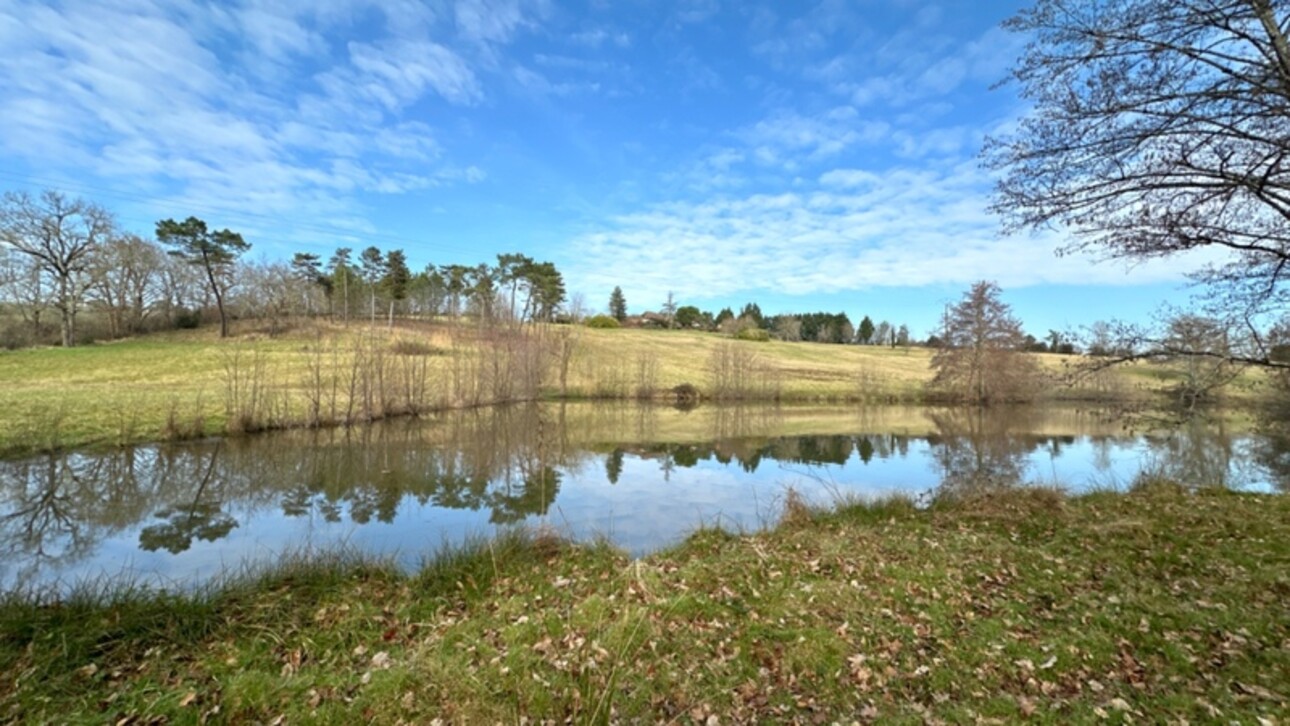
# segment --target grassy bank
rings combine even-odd
[[[513,537],[440,558],[416,576],[344,561],[300,563],[196,599],[126,594],[113,605],[80,600],[42,608],[14,601],[0,606],[0,719],[29,722],[275,721],[484,722],[548,719],[600,722],[618,719],[688,722],[975,721],[1032,719],[1042,721],[1275,722],[1290,710],[1290,498],[1185,491],[1158,484],[1127,495],[1099,494],[1068,500],[1044,489],[940,503],[923,512],[899,501],[818,514],[791,507],[778,529],[748,537],[702,531],[675,549],[635,562],[604,546],[570,547],[549,539]]]
[[[931,374],[927,349],[734,341],[718,335],[695,332],[553,328],[537,342],[490,339],[473,330],[450,325],[418,326],[387,330],[323,325],[270,338],[250,331],[221,342],[210,330],[177,332],[67,350],[52,348],[0,352],[0,456],[70,447],[123,444],[271,428],[353,422],[406,413],[529,398],[631,398],[664,395],[680,384],[692,384],[705,396],[803,402],[919,403]],[[1140,365],[1087,380],[1077,389],[1053,388],[1062,397],[1131,400],[1151,395],[1169,384],[1169,370]],[[1044,366],[1056,373],[1069,363],[1062,356],[1042,356]]]

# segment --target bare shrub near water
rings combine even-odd
[[[646,351],[638,354],[635,361],[635,383],[634,396],[639,399],[647,399],[652,397],[658,388],[658,374],[659,366],[657,354],[652,351]]]
[[[562,328],[555,334],[552,347],[554,360],[554,366],[557,373],[560,396],[567,396],[568,390],[568,378],[572,364],[575,359],[580,348],[580,336],[574,329]]]
[[[420,341],[399,340],[392,343],[372,331],[354,338],[349,346],[315,337],[293,389],[286,385],[275,385],[264,352],[236,347],[223,354],[226,432],[245,433],[289,426],[319,427],[367,422],[394,416],[420,414],[437,408],[482,406],[487,404],[537,400],[545,385],[558,384],[562,392],[567,391],[569,373],[577,356],[578,344],[576,333],[492,319],[475,327],[455,326],[449,330],[451,351]],[[167,427],[175,438],[182,427],[176,409]]]
[[[591,394],[594,398],[611,399],[625,398],[630,387],[629,374],[625,367],[611,359],[597,358],[589,361],[589,374],[592,381]]]
[[[567,392],[569,372],[576,358],[578,343],[576,335],[566,330],[555,330],[547,326],[518,324],[512,321],[491,319],[473,329],[460,326],[452,329],[453,348],[448,366],[448,392],[446,398],[450,405],[472,407],[488,404],[537,400],[541,396],[544,386],[554,383]]]
[[[264,358],[260,350],[252,351],[248,356],[240,346],[220,352],[224,375],[224,395],[226,422],[226,431],[231,434],[249,433],[265,429],[267,416],[266,371]]]
[[[738,400],[755,399],[774,400],[780,397],[782,389],[782,381],[777,371],[765,364],[759,355],[746,344],[725,343],[714,349],[708,361],[711,397],[717,400]]]
[[[165,420],[160,433],[161,439],[168,441],[178,441],[196,438],[205,435],[205,411],[203,398],[199,395],[195,401],[192,416],[185,416],[181,411],[178,397],[172,397],[168,403]]]
[[[480,355],[477,346],[471,344],[469,331],[462,326],[454,324],[449,330],[450,351],[447,375],[448,387],[445,397],[445,404],[450,407],[468,407],[480,405],[484,399],[480,384]]]
[[[393,360],[395,384],[398,397],[399,412],[403,414],[419,414],[431,408],[430,362],[428,357],[421,355],[402,355]]]
[[[330,365],[326,364],[328,357],[324,352],[320,335],[315,335],[314,343],[308,348],[309,356],[306,362],[303,386],[305,401],[305,412],[304,425],[311,428],[325,425],[336,421],[337,382],[338,358],[335,344],[330,346]]]
[[[115,412],[116,436],[116,445],[122,447],[135,441],[138,429],[140,407],[137,399],[129,401],[126,405],[118,407]]]
[[[443,404],[434,388],[432,356],[397,352],[410,349],[399,345],[389,346],[374,333],[357,337],[346,351],[334,343],[325,349],[320,341],[311,348],[302,382],[304,405],[303,424],[311,427],[368,422],[392,416],[422,413]],[[425,349],[418,345],[414,349]]]
[[[61,448],[63,439],[63,427],[67,419],[67,409],[64,403],[60,402],[54,405],[42,404],[24,415],[20,413],[16,422],[13,449],[20,452],[31,451],[51,451]]]
[[[485,370],[491,402],[497,403],[534,400],[539,396],[547,368],[550,361],[545,332],[540,328],[501,324],[493,327],[483,341],[487,364]]]

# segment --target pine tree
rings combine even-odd
[[[609,302],[609,314],[621,323],[627,317],[627,310],[625,297],[620,287],[616,286],[612,291]]]

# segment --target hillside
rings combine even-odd
[[[705,397],[837,403],[918,403],[931,376],[928,349],[737,341],[711,333],[655,330],[610,330],[557,326],[515,340],[464,326],[405,324],[394,329],[309,325],[274,337],[249,329],[221,342],[213,329],[174,332],[72,349],[44,348],[0,352],[0,452],[14,453],[87,445],[110,445],[309,424],[339,423],[434,409],[539,397],[624,398],[667,396],[672,388],[689,383]],[[1140,400],[1166,388],[1175,373],[1161,366],[1137,365],[1089,379],[1078,387],[1048,386],[1049,396],[1071,399]],[[1044,368],[1059,377],[1072,362],[1063,356],[1040,354]],[[1260,383],[1251,376],[1238,396],[1249,395]]]

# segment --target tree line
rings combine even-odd
[[[692,305],[679,306],[670,292],[659,313],[648,311],[638,316],[628,316],[626,297],[620,286],[616,286],[610,295],[607,316],[621,323],[631,322],[644,327],[661,327],[723,333],[738,337],[758,337],[746,335],[752,331],[763,331],[765,340],[772,338],[788,342],[906,346],[914,344],[907,324],[897,326],[885,321],[875,325],[868,315],[856,327],[845,312],[833,313],[823,312],[764,315],[757,302],[746,303],[737,313],[730,307],[723,307],[715,314]]]
[[[274,329],[290,317],[323,315],[346,321],[362,317],[374,324],[380,317],[390,326],[398,316],[474,316],[484,319],[504,318],[521,321],[556,321],[564,312],[568,297],[562,275],[554,264],[517,253],[498,255],[495,263],[429,265],[414,273],[403,250],[339,248],[325,261],[316,253],[299,252],[288,262],[256,262],[243,259],[252,246],[236,231],[212,228],[196,217],[158,220],[152,240],[122,229],[111,213],[97,203],[50,190],[39,193],[7,192],[0,199],[0,347],[56,342],[68,348],[88,338],[116,338],[159,330],[196,326],[205,318],[217,319],[225,336],[232,317],[268,320]]]

